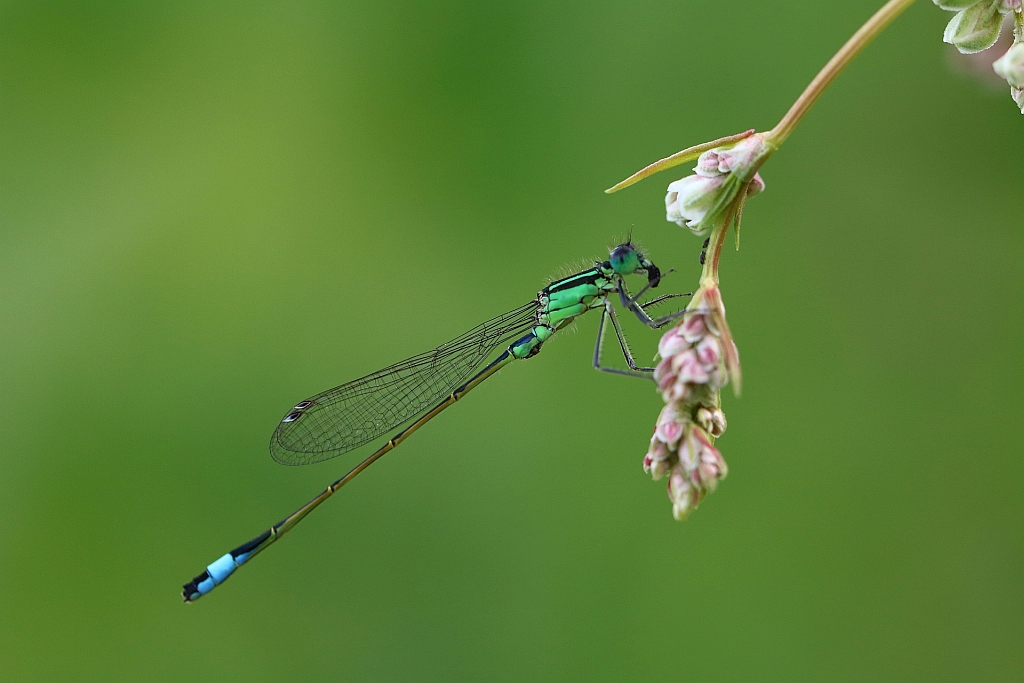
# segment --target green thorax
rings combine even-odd
[[[537,321],[530,334],[509,347],[512,355],[518,358],[528,358],[539,352],[541,345],[549,339],[554,333],[591,308],[599,306],[604,297],[618,289],[618,277],[607,262],[597,264],[592,268],[553,282],[538,293],[537,302]]]
[[[619,290],[624,275],[646,272],[649,282],[655,286],[660,275],[659,269],[631,244],[627,242],[612,249],[608,261],[595,263],[594,267],[553,282],[538,293],[537,302],[536,323],[529,334],[510,345],[508,351],[515,358],[528,358],[538,353],[542,345],[557,331],[572,322],[575,318],[591,309],[599,307],[608,295]]]
[[[598,263],[592,268],[551,283],[538,293],[538,324],[550,329],[551,333],[569,324],[572,320],[600,302],[608,294],[618,290],[618,279],[608,263]]]

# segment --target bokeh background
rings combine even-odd
[[[551,277],[606,250],[631,229],[679,292],[695,287],[701,239],[663,220],[663,190],[684,168],[607,197],[602,190],[651,161],[702,140],[773,125],[831,54],[880,4],[879,0],[763,2],[395,2],[4,2],[0,8],[0,680],[15,681],[1024,681],[1024,466],[1021,461],[1024,121],[1005,91],[993,92],[950,69],[940,32],[951,15],[922,0],[887,30],[836,82],[763,172],[768,190],[747,206],[741,251],[723,255],[723,289],[745,368],[744,394],[724,397],[730,428],[720,443],[731,475],[687,523],[673,522],[663,485],[645,477],[640,465],[660,402],[650,385],[590,369],[596,317],[585,318],[531,361],[513,365],[415,436],[212,595],[183,607],[179,587],[214,559],[301,505],[370,449],[317,466],[285,469],[269,459],[267,440],[284,411],[306,396],[429,348],[529,298]],[[640,357],[652,357],[658,336],[633,323],[627,328]]]

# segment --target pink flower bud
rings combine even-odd
[[[662,410],[659,416],[656,427],[654,436],[656,438],[669,446],[669,448],[674,448],[679,441],[683,434],[688,421],[686,417],[680,413],[675,404],[668,404]]]
[[[761,135],[752,135],[740,141],[730,148],[714,150],[710,153],[717,153],[719,171],[723,173],[737,173],[746,178],[750,177],[749,170],[765,153],[765,144]]]
[[[665,391],[661,393],[664,401],[672,403],[685,403],[689,401],[693,393],[693,387],[686,382],[676,377],[674,383]]]
[[[764,134],[752,134],[744,137],[734,144],[706,151],[699,156],[692,174],[668,185],[666,197],[666,219],[688,229],[701,236],[736,214],[739,203],[746,199],[741,189],[746,188],[746,197],[756,194],[764,188],[764,183],[757,174],[758,169],[774,150],[775,146],[767,142]]]
[[[711,409],[702,406],[697,412],[695,418],[695,422],[711,435],[716,438],[720,437],[726,429],[727,425],[726,417],[721,409],[717,408]]]
[[[668,486],[668,496],[673,506],[673,515],[676,520],[683,521],[695,509],[699,501],[698,491],[693,487],[685,476],[678,469],[674,469],[669,477]]]
[[[692,437],[692,430],[688,430],[685,438],[680,441],[677,452],[680,468],[688,474],[694,471],[699,464],[699,446]]]
[[[762,192],[765,188],[765,184],[759,173],[755,173],[755,174],[748,187],[747,192],[747,197],[751,197]]]
[[[706,177],[713,177],[725,174],[730,170],[723,157],[715,150],[710,150],[701,154],[694,169],[697,174]]]
[[[695,351],[699,361],[707,371],[711,371],[720,364],[722,357],[720,344],[714,336],[707,336],[697,344]]]
[[[697,468],[701,484],[708,490],[714,490],[719,480],[727,476],[728,468],[720,452],[711,443],[707,435],[701,429],[694,429],[692,439],[699,453]]]
[[[707,371],[698,359],[695,351],[691,349],[673,357],[672,364],[673,369],[677,372],[678,377],[677,381],[681,381],[686,383],[703,384],[707,383],[709,379],[709,375]]]
[[[671,367],[671,357],[663,360],[656,366],[654,373],[654,379],[657,384],[659,392],[661,392],[666,403],[677,399],[670,397],[673,393],[673,388],[677,382],[677,375]]]
[[[706,331],[705,316],[698,313],[689,313],[684,315],[681,323],[675,329],[680,337],[690,344],[697,342],[703,337]],[[666,355],[662,354],[663,358]]]
[[[644,470],[656,481],[663,477],[670,469],[673,459],[673,454],[666,445],[656,438],[652,438],[648,452],[645,456],[643,462]]]
[[[658,385],[659,389],[663,389],[663,383],[667,381],[674,381],[674,374],[671,367],[671,358],[663,358],[654,369],[653,378]]]
[[[720,291],[715,285],[701,287],[693,297],[690,310],[676,328],[662,336],[659,345],[660,361],[654,371],[654,379],[666,403],[659,416],[651,443],[643,461],[644,470],[655,479],[669,475],[668,490],[676,519],[684,519],[727,473],[727,465],[712,439],[724,434],[727,419],[720,408],[719,389],[733,378],[738,379],[738,355],[726,322]]]
[[[681,352],[689,346],[690,342],[681,335],[679,326],[664,334],[659,342],[658,349],[661,358],[665,359],[676,354]]]

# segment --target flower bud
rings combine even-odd
[[[756,172],[747,190],[747,197],[751,197],[763,191],[766,186],[759,173]]]
[[[708,382],[709,374],[699,360],[694,349],[689,349],[673,357],[672,366],[678,377],[677,381],[696,384],[703,384]]]
[[[681,470],[689,479],[698,466],[700,454],[692,437],[692,429],[686,430],[686,437],[679,442],[677,453],[678,461],[678,465]]]
[[[1000,12],[1004,11],[1002,4],[1003,0],[982,0],[956,13],[944,31],[943,41],[955,45],[961,53],[970,54],[982,51],[992,46],[999,36],[1003,18]],[[944,0],[943,5],[959,4]]]
[[[667,189],[666,200],[666,219],[682,227],[688,227],[697,234],[703,234],[707,230],[699,227],[707,212],[714,206],[718,191],[725,182],[725,175],[707,177],[703,175],[692,175],[670,183]]]
[[[665,402],[669,403],[685,399],[685,385],[677,382],[677,376],[675,372],[672,368],[672,356],[664,359],[657,365],[653,374],[653,378]]]
[[[1024,88],[1017,88],[1011,87],[1011,96],[1016,104],[1021,110],[1022,114],[1024,114]]]
[[[707,336],[698,343],[695,350],[698,360],[706,371],[710,372],[718,366],[722,358],[721,349],[719,342],[714,336]]]
[[[764,140],[761,134],[753,134],[730,146],[717,148],[704,152],[698,159],[693,174],[669,184],[665,200],[667,220],[688,228],[698,235],[703,235],[720,222],[726,220],[735,213],[737,200],[742,200],[740,189],[746,187],[748,197],[764,189],[764,182],[757,173],[758,168],[773,150]]]
[[[687,342],[691,344],[699,341],[703,338],[707,328],[704,315],[700,313],[686,313],[681,323],[676,329],[679,335]]]
[[[679,469],[675,468],[670,475],[667,488],[669,498],[673,506],[673,515],[676,520],[681,521],[687,518],[696,507],[699,501],[699,492],[690,483],[686,477]]]
[[[691,438],[697,457],[697,464],[696,468],[699,481],[703,488],[712,492],[717,486],[718,481],[726,477],[728,473],[728,468],[720,452],[712,445],[709,436],[702,430],[698,428],[693,430]]]
[[[674,449],[683,435],[688,421],[685,416],[681,414],[676,404],[668,404],[662,409],[657,422],[654,437],[667,445],[670,449]]]
[[[690,401],[693,395],[695,387],[680,379],[677,373],[671,369],[671,359],[662,362],[669,367],[665,374],[658,382],[658,386],[664,400],[668,403],[686,403]]]
[[[727,174],[730,170],[724,153],[717,150],[710,150],[700,155],[694,170],[697,175],[708,177],[714,177]]]
[[[732,146],[717,152],[718,160],[718,168],[720,173],[733,173],[741,176],[743,180],[749,179],[756,171],[755,165],[764,151],[765,146],[759,134],[744,139]],[[705,154],[716,154],[713,150]]]
[[[1010,86],[1019,90],[1024,88],[1024,42],[1020,43],[1016,43],[1001,57],[992,64],[993,69],[997,74],[1008,82]]]
[[[727,422],[723,411],[719,408],[712,408],[702,407],[698,409],[695,418],[695,422],[715,438],[722,436],[727,427]]]
[[[686,339],[681,332],[681,327],[675,327],[663,335],[658,345],[658,352],[661,358],[667,358],[681,352],[691,344],[692,340]]]
[[[652,437],[649,449],[643,460],[644,471],[652,476],[652,479],[656,481],[660,479],[670,470],[673,460],[673,455],[668,446],[655,437]]]

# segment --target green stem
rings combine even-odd
[[[718,286],[719,281],[718,266],[725,239],[729,226],[733,221],[742,199],[734,202],[725,219],[715,225],[710,236],[700,280],[701,287],[708,285]],[[740,198],[748,191],[749,183],[740,188]]]
[[[916,0],[890,0],[869,19],[843,46],[816,76],[785,115],[773,129],[760,135],[763,141],[773,153],[786,139],[821,94],[857,54],[887,26]],[[752,130],[688,148],[651,164],[604,192],[609,193],[615,192],[653,174],[695,159],[702,153],[719,146],[737,142],[753,135]],[[1022,35],[1018,40],[1024,41],[1024,15],[1017,13],[1015,35]],[[767,155],[761,161],[767,160]],[[724,232],[720,237],[724,239]]]
[[[1024,42],[1024,10],[1014,11],[1014,34],[1015,42],[1019,43]]]
[[[890,0],[869,19],[841,48],[817,75],[774,128],[763,135],[762,139],[770,151],[759,160],[762,164],[786,139],[818,98],[850,61],[896,18],[912,4],[915,0]],[[718,285],[719,279],[718,270],[720,258],[728,228],[735,219],[749,186],[749,182],[743,186],[726,219],[717,223],[711,234],[701,277],[701,285]],[[645,177],[661,169],[659,161],[635,176]],[[1019,13],[1016,17],[1019,25],[1022,18]]]
[[[821,94],[857,54],[865,47],[890,23],[912,4],[916,0],[890,0],[867,21],[842,47],[816,76],[776,126],[765,135],[766,140],[777,146],[782,144]]]

